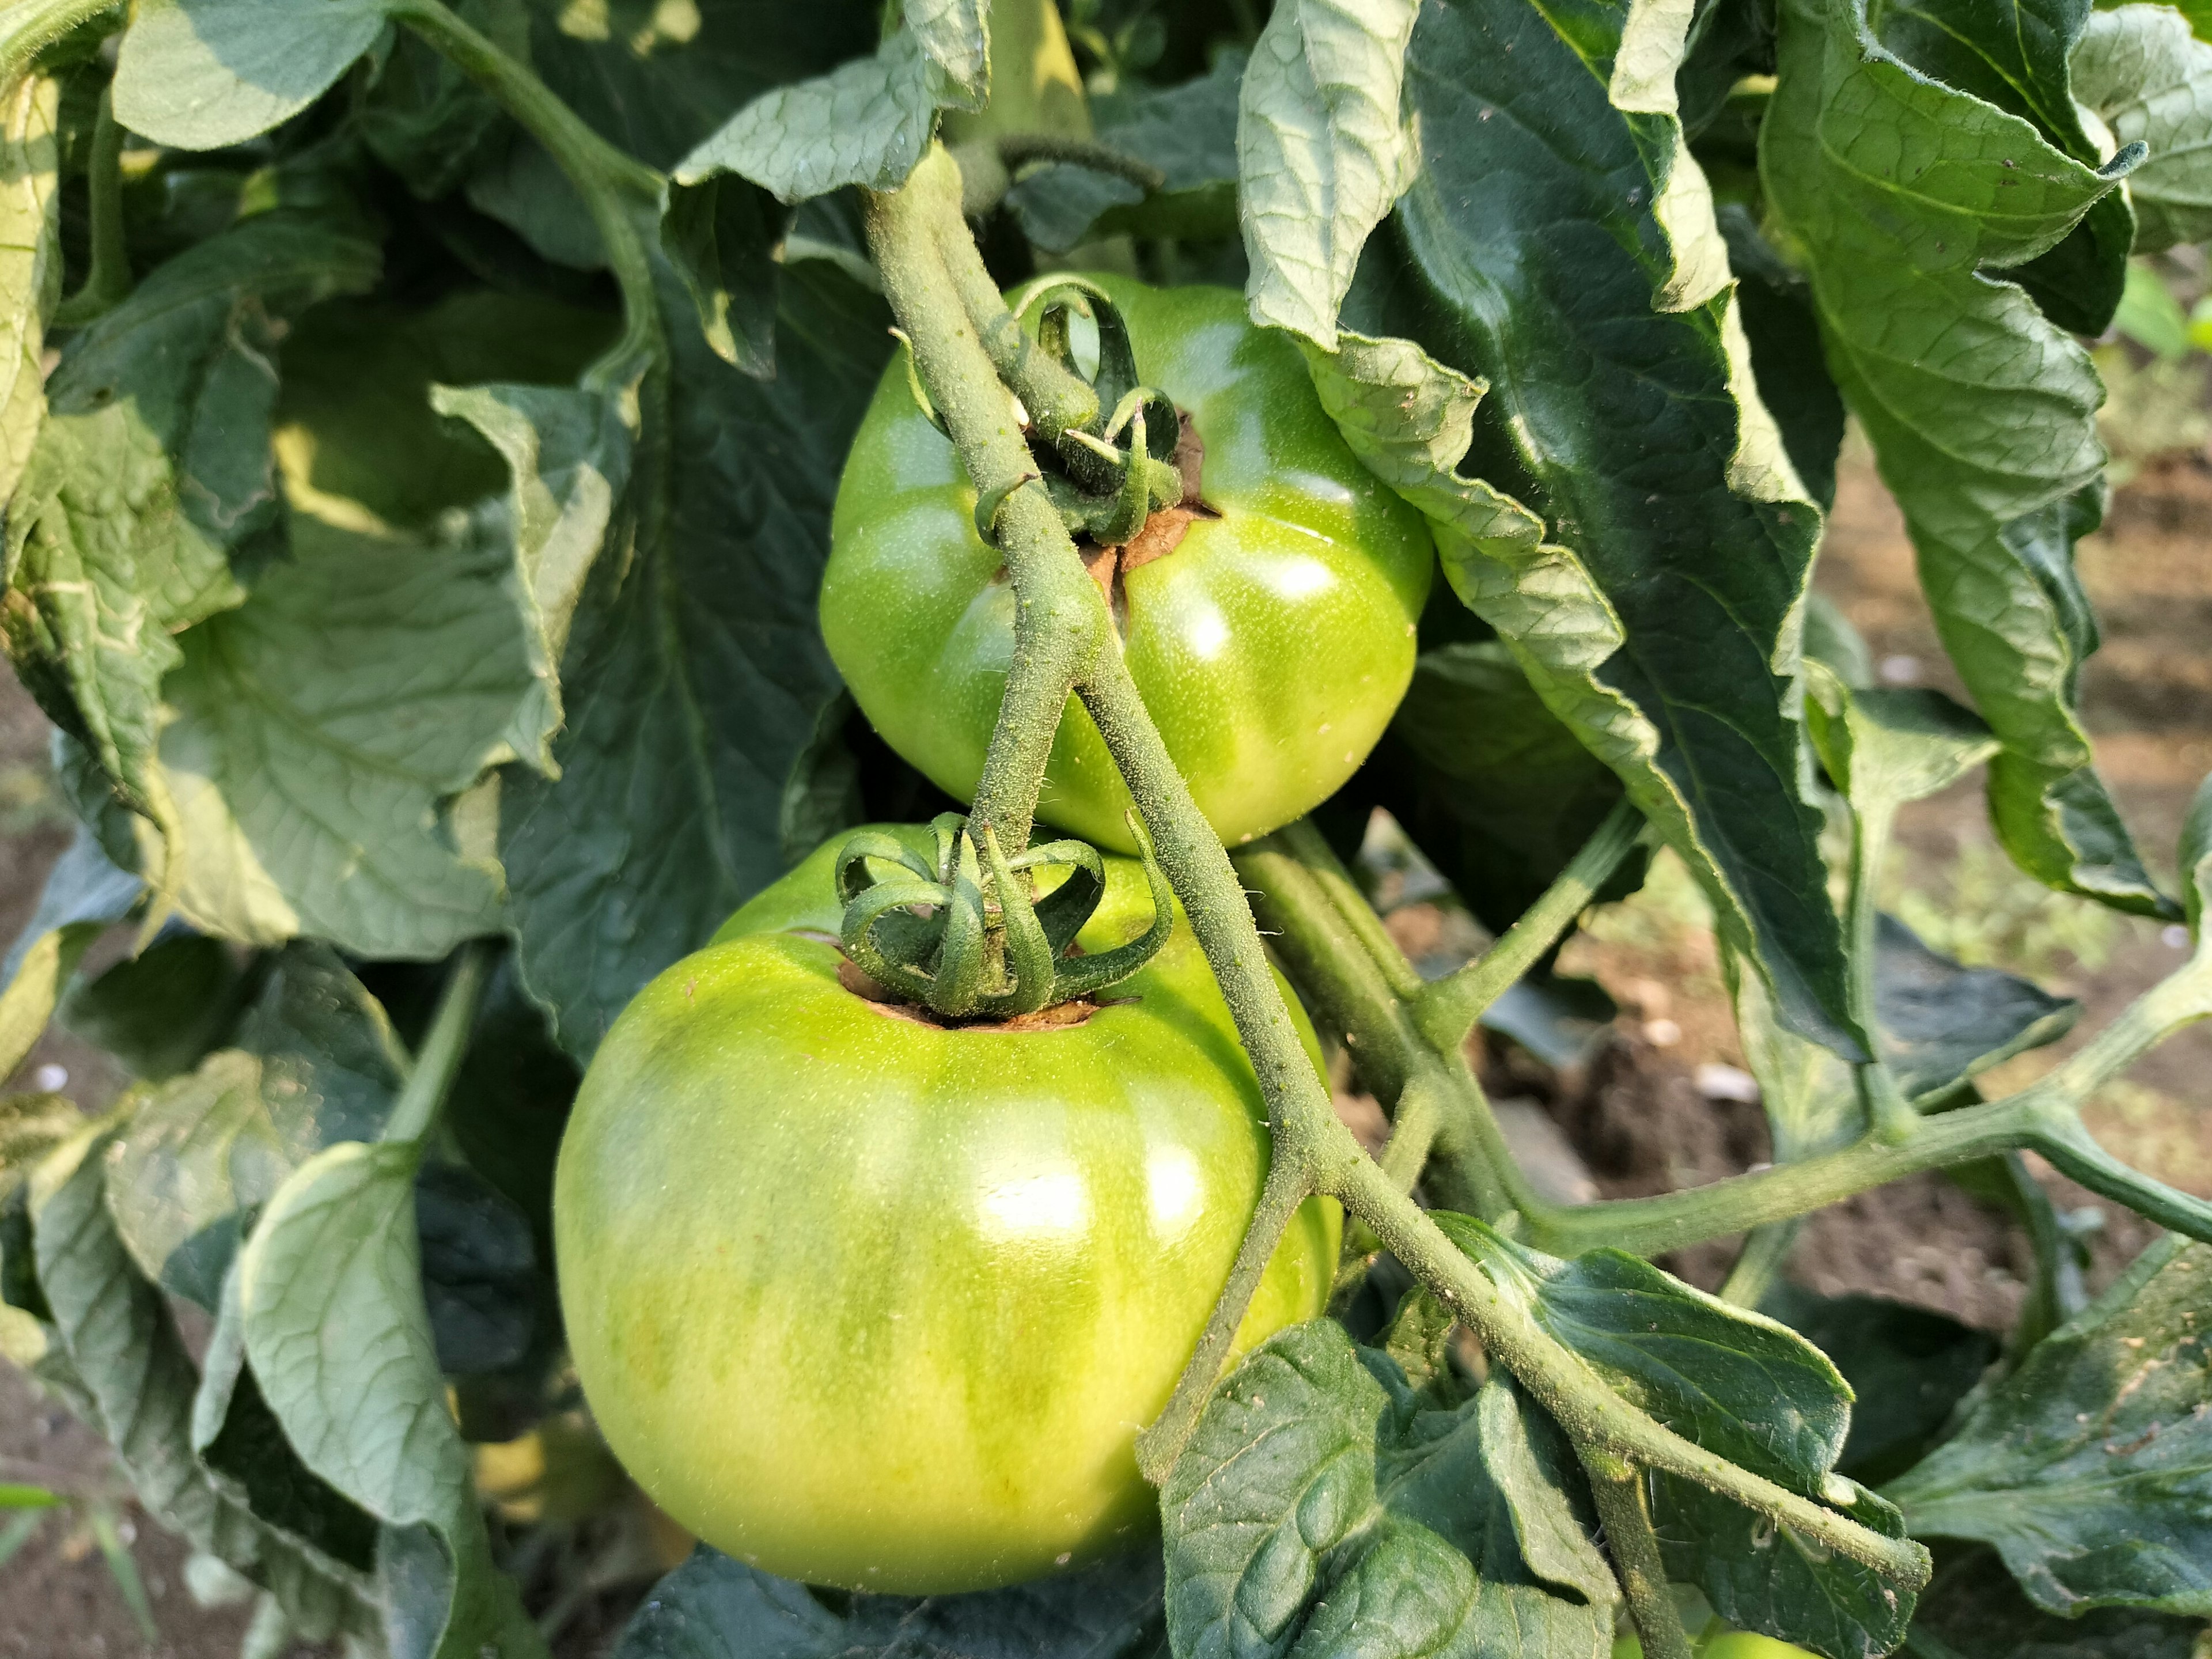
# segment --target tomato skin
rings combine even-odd
[[[1818,1659],[1808,1650],[1764,1635],[1729,1631],[1697,1646],[1698,1659]],[[1610,1659],[1644,1659],[1640,1639],[1632,1633],[1621,1636],[1615,1643]]]
[[[1223,516],[1192,521],[1176,551],[1124,574],[1117,620],[1129,669],[1168,749],[1216,832],[1233,845],[1297,817],[1334,792],[1366,757],[1404,695],[1416,656],[1414,630],[1437,561],[1425,520],[1359,464],[1321,405],[1300,355],[1286,338],[1253,327],[1236,292],[1206,286],[1159,289],[1124,277],[1093,279],[1123,308],[1140,374],[1188,413],[1205,447],[1200,497]],[[824,641],[860,707],[892,748],[957,798],[973,799],[1013,651],[1013,592],[972,520],[976,495],[950,445],[915,404],[902,347],[880,382],[841,479],[820,606]],[[1049,761],[1038,815],[1101,846],[1128,852],[1127,794],[1088,714],[1071,699]]]
[[[556,1180],[555,1230],[563,1314],[588,1402],[619,1459],[675,1521],[726,1553],[781,1576],[856,1589],[924,1595],[982,1588],[1042,1575],[1143,1535],[1156,1522],[1155,1498],[1134,1467],[1133,1437],[1164,1406],[1227,1273],[1266,1175],[1268,1144],[1258,1088],[1187,922],[1157,957],[1083,1024],[1024,1031],[940,1029],[868,1003],[840,986],[828,847],[740,911],[710,945],[652,981],[617,1020],[589,1069],[563,1141]],[[1323,1310],[1341,1233],[1335,1205],[1309,1200],[1268,1268],[1238,1347]],[[1102,950],[1143,931],[1150,908],[1136,866],[1109,859],[1109,893],[1081,942]]]

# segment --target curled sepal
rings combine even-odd
[[[982,826],[980,849],[963,817],[948,813],[933,821],[934,868],[890,836],[873,832],[857,833],[841,849],[834,868],[835,888],[845,908],[842,931],[845,952],[864,973],[890,992],[951,1019],[1018,1017],[1095,994],[1135,972],[1163,946],[1173,925],[1173,897],[1140,824],[1135,830],[1154,905],[1154,920],[1143,937],[1094,957],[1072,953],[1077,936],[1105,894],[1103,858],[1089,844],[1073,840],[1052,842],[1007,857],[989,825]],[[1066,869],[1066,877],[1042,899],[1032,898],[1033,873],[1050,866]],[[891,865],[896,873],[878,877],[870,862]]]
[[[903,347],[902,360],[910,394],[918,408],[941,435],[950,438],[950,431],[921,383],[914,355],[911,338],[904,331],[895,326],[888,331]]]
[[[974,510],[975,525],[979,537],[988,546],[997,547],[997,519],[1006,501],[1015,492],[1028,483],[1039,481],[1041,475],[1034,471],[1026,471],[1011,482],[980,495]]]
[[[1067,958],[1058,964],[1059,1000],[1092,996],[1137,971],[1161,951],[1172,930],[1175,912],[1172,890],[1155,854],[1150,837],[1138,814],[1131,810],[1125,816],[1136,844],[1147,880],[1154,914],[1152,922],[1143,935],[1109,951]]]

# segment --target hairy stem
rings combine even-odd
[[[1322,1186],[1372,1227],[1386,1249],[1441,1297],[1493,1358],[1562,1425],[1583,1456],[1592,1450],[1688,1480],[1791,1526],[1805,1535],[1910,1589],[1920,1588],[1929,1576],[1927,1552],[1911,1540],[1890,1539],[1693,1444],[1647,1417],[1615,1395],[1574,1354],[1542,1331],[1527,1310],[1500,1291],[1370,1159],[1340,1167],[1335,1181]]]
[[[866,197],[869,242],[895,313],[909,339],[916,371],[979,493],[1004,489],[1036,472],[1014,407],[968,307],[971,299],[953,271],[960,242],[981,270],[960,214],[958,171],[945,151],[933,148],[900,190]],[[988,824],[1010,852],[1027,846],[1046,763],[1076,675],[1098,655],[1113,634],[1103,597],[1084,569],[1066,528],[1042,487],[1028,483],[1005,495],[995,522],[998,544],[1016,593],[1016,647],[1006,692],[969,816],[977,833]],[[1000,316],[1007,315],[987,276],[983,283]]]
[[[1634,848],[1645,832],[1642,814],[1624,799],[1548,889],[1481,957],[1427,987],[1420,994],[1417,1018],[1421,1030],[1439,1047],[1455,1046],[1467,1038],[1481,1015],[1502,993],[1523,976],[1576,920]]]
[[[442,1108],[467,1047],[490,965],[493,946],[477,939],[463,945],[454,958],[422,1048],[380,1137],[386,1142],[410,1143],[422,1139]]]
[[[658,173],[600,137],[533,74],[444,5],[431,0],[388,0],[388,15],[409,27],[483,90],[547,149],[582,197],[601,240],[624,303],[624,332],[588,374],[591,383],[606,389],[619,388],[666,358],[667,346],[655,290],[650,253],[663,180]]]
[[[132,286],[123,216],[121,167],[124,131],[113,115],[112,86],[100,94],[87,173],[90,228],[90,266],[82,287],[58,307],[52,319],[57,327],[82,327],[106,313],[129,295]]]
[[[1166,180],[1162,170],[1138,158],[1092,140],[1057,134],[1009,134],[996,141],[1000,157],[1008,168],[1015,169],[1036,161],[1064,162],[1124,179],[1149,192],[1164,189]]]
[[[1647,1510],[1644,1477],[1639,1469],[1601,1454],[1588,1453],[1583,1458],[1606,1540],[1646,1659],[1692,1659],[1692,1646],[1669,1591],[1658,1542]]]

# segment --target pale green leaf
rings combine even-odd
[[[2212,46],[2196,37],[2186,17],[2166,5],[2131,4],[2094,14],[2070,60],[2075,95],[2104,121],[2118,144],[2146,143],[2150,155],[2128,178],[2127,189],[2136,214],[2136,251],[2153,252],[2212,237]]]
[[[1368,237],[1398,198],[1413,153],[1400,108],[1406,56],[1418,9],[1410,0],[1284,0],[1271,11],[1244,74],[1239,102],[1237,149],[1241,216],[1250,269],[1246,291],[1255,321],[1289,330],[1327,350],[1337,345],[1337,316]]]
[[[50,872],[37,909],[0,966],[0,1078],[19,1066],[51,1019],[59,995],[83,951],[103,930],[127,917],[143,891],[139,878],[113,867],[90,832],[82,829]]]
[[[61,271],[58,242],[57,82],[28,76],[0,90],[0,505],[7,502],[27,464],[45,411],[43,357],[46,325],[58,296]]]
[[[422,1290],[413,1191],[421,1152],[415,1145],[340,1143],[301,1165],[270,1201],[240,1261],[240,1303],[246,1352],[264,1397],[307,1468],[387,1527],[379,1570],[406,1626],[398,1650],[448,1659],[542,1659],[547,1650],[509,1580],[493,1565],[466,1450],[447,1408]]]
[[[160,143],[187,149],[216,149],[243,143],[297,113],[319,97],[380,38],[386,24],[380,0],[143,0],[118,58],[114,90],[116,116],[125,126]]]

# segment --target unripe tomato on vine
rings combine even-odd
[[[1148,1534],[1158,1511],[1133,1457],[1135,1434],[1163,1408],[1227,1278],[1270,1164],[1264,1101],[1203,954],[1181,917],[1156,957],[1102,997],[1012,1020],[945,1024],[858,979],[834,943],[841,915],[831,875],[842,836],[738,910],[709,945],[652,981],[617,1021],[590,1066],[561,1146],[554,1210],[562,1311],[586,1399],[615,1453],[669,1516],[721,1551],[783,1577],[856,1589],[926,1594],[987,1588],[1052,1572]],[[1309,1198],[1272,1259],[1237,1338],[1237,1352],[1325,1307],[1342,1231],[1334,1200]],[[1095,954],[1146,933],[1153,913],[1136,862],[1108,858],[1104,897],[1077,941]],[[930,832],[912,825],[892,832],[920,850]],[[1294,1012],[1300,1038],[1319,1070],[1312,1029]]]
[[[1416,653],[1414,626],[1428,592],[1437,555],[1424,518],[1358,462],[1320,403],[1298,350],[1284,337],[1253,327],[1237,292],[1203,285],[1158,289],[1130,278],[1087,277],[1121,309],[1144,383],[1167,394],[1186,417],[1176,459],[1187,478],[1183,502],[1157,512],[1124,547],[1081,546],[1107,596],[1132,676],[1171,757],[1215,831],[1232,846],[1297,817],[1335,792],[1372,749],[1407,688]],[[976,494],[952,447],[915,398],[903,349],[884,372],[841,478],[820,605],[823,638],[860,708],[892,748],[954,796],[971,799],[995,724],[1014,647],[1014,591],[974,522]],[[1037,815],[1100,846],[1129,852],[1128,794],[1090,716],[1072,699],[1054,744]]]

